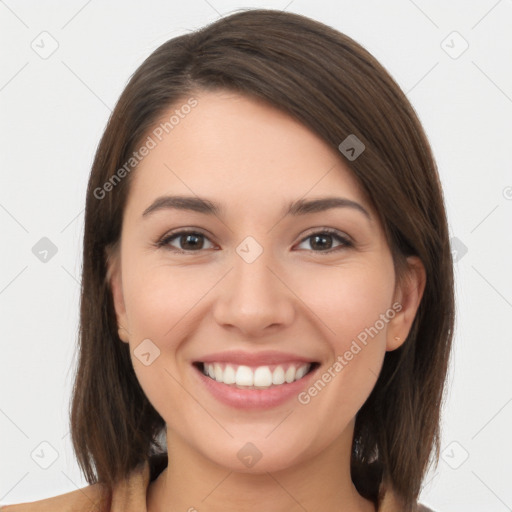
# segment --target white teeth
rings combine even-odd
[[[223,382],[226,384],[234,384],[236,381],[236,375],[234,370],[232,366],[228,365],[227,365],[224,371],[223,376],[221,379],[215,379],[220,381],[218,382]]]
[[[269,387],[272,383],[272,373],[268,367],[262,366],[264,367],[259,367],[255,370],[254,375],[254,386],[259,387]]]
[[[214,363],[214,379],[218,381],[222,379],[223,373],[222,369],[220,365],[216,363],[215,365]]]
[[[253,386],[254,382],[254,376],[252,370],[247,366],[238,366],[236,373],[236,384],[239,386]]]
[[[301,378],[305,375],[307,371],[306,367],[302,366],[296,370],[296,374],[295,379],[297,380]]]
[[[298,367],[292,364],[285,371],[282,364],[278,366],[272,371],[269,366],[261,366],[254,369],[248,366],[242,365],[225,365],[225,367],[219,363],[203,363],[203,373],[218,382],[239,387],[264,389],[286,383],[291,383],[304,377],[311,368],[311,364],[304,364]]]
[[[274,371],[272,377],[272,383],[275,385],[279,385],[284,383],[285,381],[285,374],[284,369],[280,366],[278,366]]]
[[[290,366],[287,370],[285,374],[285,381],[288,383],[290,383],[294,381],[296,372],[295,368],[292,366]]]

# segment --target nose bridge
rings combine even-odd
[[[272,257],[272,251],[270,247],[265,247],[261,244],[252,236],[248,236],[237,246],[235,251],[236,255],[233,259],[234,270],[233,283],[235,293],[239,292],[247,304],[250,304],[252,298],[255,302],[266,301],[265,306],[272,299],[277,299],[277,294],[283,290],[276,290],[281,285],[270,270],[275,264]],[[261,303],[257,308],[261,310]]]
[[[233,268],[216,302],[215,315],[218,322],[225,325],[229,324],[237,327],[248,334],[272,325],[283,325],[289,323],[293,316],[293,304],[291,300],[292,295],[287,288],[275,274],[276,263],[272,257],[272,250],[263,246],[253,236],[248,236],[236,247],[232,262]]]

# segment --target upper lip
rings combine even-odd
[[[195,360],[194,363],[231,363],[239,365],[260,366],[284,363],[291,363],[296,362],[311,363],[316,362],[311,358],[305,357],[290,353],[275,351],[266,351],[251,353],[247,351],[226,351],[209,354]]]

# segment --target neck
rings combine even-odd
[[[241,510],[266,510],[274,512],[300,512],[318,510],[325,512],[375,512],[375,506],[359,494],[352,482],[350,474],[350,459],[353,424],[350,429],[322,451],[283,470],[254,473],[237,472],[218,465],[203,456],[175,436],[167,436],[168,466],[150,486],[148,490],[147,512],[173,512],[177,511],[202,512],[237,512]]]

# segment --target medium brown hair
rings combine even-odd
[[[225,89],[263,100],[297,119],[335,149],[352,133],[366,145],[362,154],[352,162],[340,155],[372,202],[382,222],[395,265],[397,280],[403,276],[407,255],[419,256],[426,270],[426,286],[407,340],[397,349],[387,353],[375,387],[356,417],[351,463],[352,478],[360,494],[377,503],[379,483],[386,479],[409,510],[417,500],[433,449],[436,463],[439,457],[440,413],[453,333],[454,315],[453,267],[442,190],[431,148],[414,110],[401,89],[379,62],[353,39],[324,24],[296,14],[273,10],[256,9],[237,12],[194,32],[171,39],[155,50],[133,74],[113,111],[96,152],[87,189],[83,253],[83,271],[80,308],[79,356],[70,414],[72,442],[80,466],[89,484],[103,482],[109,490],[151,455],[164,452],[157,438],[165,428],[165,421],[151,405],[134,374],[128,344],[121,342],[107,274],[106,249],[119,243],[124,209],[134,169],[116,181],[112,180],[168,108],[198,91]]]

